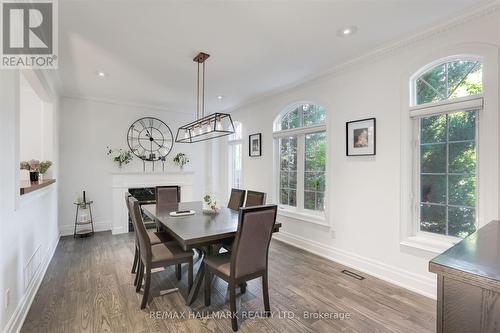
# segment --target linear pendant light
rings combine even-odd
[[[180,127],[177,132],[176,139],[176,143],[193,143],[213,139],[235,133],[234,125],[230,115],[225,113],[218,113],[218,112],[205,116],[204,111],[205,73],[205,62],[208,58],[209,54],[201,52],[192,60],[197,63],[198,70],[197,73],[197,120]]]

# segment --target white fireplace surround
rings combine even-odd
[[[181,202],[193,201],[193,184],[194,172],[167,172],[161,173],[157,173],[118,173],[112,175],[113,215],[113,219],[112,234],[119,234],[128,232],[128,215],[124,198],[126,192],[131,188],[143,188],[159,186],[176,185],[181,187]]]

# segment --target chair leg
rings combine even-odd
[[[229,289],[230,287],[230,301],[231,321],[233,331],[238,331],[238,314],[236,308],[236,289],[235,291],[236,286],[234,284],[230,284]]]
[[[205,278],[205,287],[204,294],[205,306],[210,306],[211,302],[211,276],[210,271],[211,270],[207,269],[205,275],[204,280]]]
[[[144,292],[141,305],[141,309],[144,309],[146,306],[149,298],[149,294],[151,281],[151,266],[150,268],[147,264],[145,271],[145,281]]]
[[[181,264],[176,264],[175,270],[176,274],[176,279],[180,281],[181,280],[182,272],[182,268]]]
[[[137,247],[135,247],[135,251],[133,265],[131,273],[133,274],[137,272],[138,256],[138,252]]]
[[[144,271],[144,265],[142,262],[142,260],[140,260],[138,269],[137,276],[136,292],[139,293],[140,290],[142,286],[142,283]]]
[[[246,290],[247,284],[248,283],[244,282],[243,283],[239,285],[241,293],[242,294],[246,293]]]
[[[190,292],[193,285],[193,260],[192,257],[188,264],[188,293]]]
[[[271,313],[270,310],[269,294],[268,285],[268,276],[267,271],[263,274],[262,279],[262,286],[263,294],[264,306],[266,313],[267,316],[269,317]]]

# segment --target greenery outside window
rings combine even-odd
[[[478,121],[482,107],[482,65],[480,61],[459,59],[439,64],[420,75],[414,82],[415,95],[414,99],[416,106],[410,112],[415,121],[416,161],[414,186],[415,198],[415,214],[418,231],[454,237],[465,237],[476,230],[477,222],[477,139]],[[421,108],[419,104],[427,107]]]
[[[320,106],[306,103],[302,103],[285,110],[275,121],[274,126],[275,148],[278,180],[277,185],[278,199],[281,209],[285,209],[312,214],[323,214],[325,208],[326,150],[326,110]]]

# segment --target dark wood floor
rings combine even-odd
[[[225,318],[213,319],[214,315],[222,317],[229,311],[227,285],[218,278],[214,282],[212,305],[208,308],[203,307],[203,292],[200,291],[199,299],[190,308],[185,305],[183,296],[180,292],[159,296],[159,290],[172,288],[177,285],[173,268],[153,274],[152,293],[155,297],[143,312],[139,308],[141,294],[137,294],[132,286],[133,276],[130,272],[133,256],[133,234],[114,236],[109,232],[104,232],[87,239],[62,238],[23,326],[22,332],[186,332],[231,332],[230,320]],[[270,297],[274,318],[248,318],[241,321],[240,332],[401,332],[433,332],[435,324],[435,301],[369,276],[362,282],[339,272],[346,267],[273,240],[270,252]],[[237,298],[240,311],[263,311],[260,279],[249,282],[247,292]],[[305,318],[303,312],[320,313],[330,313],[331,319]],[[342,320],[334,318],[336,313],[348,313],[351,318]],[[186,287],[186,272],[183,270],[183,279],[179,286],[183,293]],[[156,318],[151,315],[151,311],[160,311]]]

